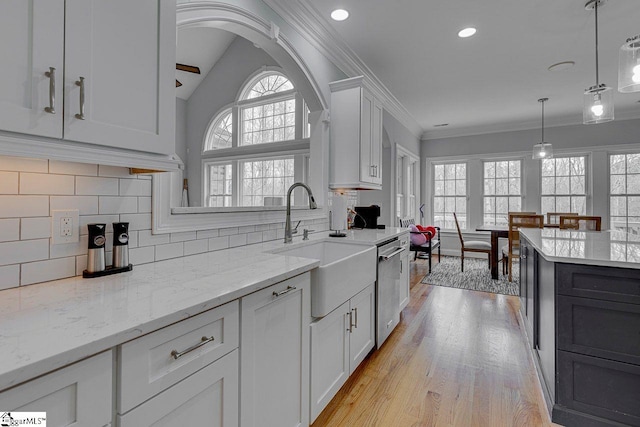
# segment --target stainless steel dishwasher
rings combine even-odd
[[[398,324],[400,319],[399,300],[399,285],[401,264],[400,261],[400,254],[406,249],[400,245],[400,241],[396,238],[378,245],[377,281],[376,292],[376,345],[379,349],[384,342]]]

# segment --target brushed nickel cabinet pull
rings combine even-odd
[[[370,176],[372,177],[376,176],[373,174],[375,173],[374,170],[375,166],[371,165],[373,166],[370,166]]]
[[[45,112],[52,114],[56,114],[55,107],[55,67],[49,67],[49,71],[45,72],[45,76],[49,78],[49,106],[44,108]]]
[[[170,354],[175,360],[176,360],[188,353],[195,350],[208,343],[214,341],[214,337],[213,336],[209,337],[203,336],[200,342],[180,352],[176,350],[172,350]]]
[[[287,287],[285,290],[277,292],[278,291],[274,291],[273,294],[273,296],[278,297],[283,295],[291,291],[296,289],[296,287],[294,286],[287,286]]]
[[[80,92],[79,99],[80,101],[79,106],[80,110],[79,114],[75,114],[75,117],[80,120],[85,120],[84,112],[85,100],[85,86],[84,82],[85,78],[83,77],[79,77],[79,80],[75,82],[76,85],[80,87]]]
[[[349,318],[348,323],[349,321],[349,325],[347,329],[348,332],[352,333],[353,329],[353,325],[352,318],[353,314],[351,310],[350,312],[347,313],[347,315]]]
[[[355,321],[354,328],[356,328],[357,330],[358,324],[358,316],[357,307],[351,310],[355,313]]]

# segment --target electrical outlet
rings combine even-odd
[[[52,245],[74,243],[79,241],[80,228],[79,219],[79,210],[52,210]]]

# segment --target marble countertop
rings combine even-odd
[[[237,248],[201,254],[137,266],[132,272],[92,279],[77,277],[0,291],[0,391],[7,388],[207,310],[313,269],[319,265],[318,260],[267,253],[286,246],[279,240]],[[384,230],[349,230],[346,238],[328,238],[328,232],[310,234],[310,241],[341,239],[346,242],[368,245],[376,245],[408,231],[400,228],[388,228]],[[298,235],[292,245],[304,244]]]
[[[565,230],[547,228],[543,229],[521,229],[520,233],[547,261],[601,266],[640,269],[640,236],[634,235],[619,231],[601,231],[603,232]]]

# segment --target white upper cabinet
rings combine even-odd
[[[335,189],[381,189],[382,181],[382,166],[381,162],[382,146],[382,130],[383,108],[381,103],[365,85],[363,76],[330,83],[331,92],[331,134],[330,157],[330,188]]]
[[[94,144],[104,147],[133,150],[156,154],[172,154],[175,150],[175,86],[174,79],[176,15],[174,0],[9,0],[0,3],[0,116],[0,130]]]
[[[62,114],[64,30],[64,0],[3,0],[0,5],[0,129],[42,136],[62,138]]]

